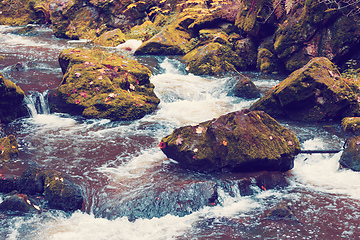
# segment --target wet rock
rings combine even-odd
[[[340,158],[339,162],[342,167],[351,169],[354,171],[360,171],[360,136],[355,136],[350,138],[349,138],[346,143],[345,148]]]
[[[217,42],[213,42],[196,48],[184,56],[183,58],[186,62],[186,69],[190,72],[197,75],[214,75],[224,73],[231,71],[235,71],[246,68],[242,66],[238,55],[227,45],[223,45]]]
[[[240,64],[241,66],[241,70],[250,70],[255,69],[257,62],[257,48],[255,43],[253,39],[249,38],[239,40],[235,42],[234,48],[236,53],[239,57]]]
[[[18,157],[19,152],[18,149],[18,144],[16,139],[15,136],[11,135],[7,136],[9,137],[1,138],[0,141],[0,164],[2,163]]]
[[[34,26],[30,25],[27,26],[22,28],[21,28],[14,32],[14,34],[24,35],[25,36],[33,36],[38,34],[37,30]]]
[[[69,49],[61,52],[59,59],[60,66],[65,74],[61,85],[49,95],[49,101],[52,112],[65,112],[76,115],[81,115],[88,118],[105,118],[113,120],[132,120],[141,118],[154,111],[160,101],[153,91],[154,87],[149,80],[151,74],[150,70],[131,58],[116,54],[100,50],[78,49]]]
[[[0,121],[3,123],[7,123],[21,117],[29,116],[27,109],[23,104],[23,100],[25,95],[22,89],[15,84],[9,80],[5,79],[0,72]]]
[[[18,177],[14,175],[2,174],[0,174],[0,192],[4,193],[8,193],[14,191],[14,190],[18,190],[20,187],[20,181]]]
[[[64,176],[57,171],[51,170],[44,172],[44,194],[45,198],[48,202],[50,207],[66,211],[74,211],[82,208],[83,203],[84,199],[80,187],[71,182]]]
[[[26,213],[29,212],[38,212],[38,210],[40,210],[39,206],[33,204],[26,194],[14,194],[5,198],[3,202],[0,203],[0,211],[6,211]]]
[[[231,90],[229,95],[232,95],[246,99],[253,99],[261,97],[260,91],[250,79],[244,76],[240,75],[241,76],[237,76],[238,81],[234,88]]]
[[[245,172],[265,170],[273,170],[286,171],[292,168],[294,156],[300,152],[300,145],[295,135],[289,130],[281,126],[265,112],[259,111],[241,110],[243,111],[233,112],[212,120],[201,123],[195,126],[187,126],[176,129],[172,134],[162,139],[159,145],[161,149],[168,157],[178,161],[180,165],[186,168],[203,171],[212,171],[226,169]]]
[[[264,96],[251,106],[250,110],[262,110],[274,117],[283,117],[296,120],[307,121],[319,121],[331,119],[341,119],[348,116],[360,116],[358,97],[352,90],[344,80],[335,66],[326,58],[313,58],[310,62],[300,69],[294,72],[287,78],[271,90]]]
[[[10,70],[13,71],[26,71],[26,70],[39,68],[39,64],[36,63],[31,61],[28,61],[24,62],[17,62],[15,65],[11,66]]]
[[[282,188],[289,186],[289,183],[285,176],[285,174],[281,172],[272,172],[264,171],[256,174],[252,177],[255,179],[256,184],[260,189],[264,190]]]
[[[96,39],[94,40],[94,44],[97,45],[109,47],[115,47],[119,45],[120,44],[125,42],[125,34],[119,29],[114,29],[116,30],[108,31],[104,33]]]
[[[342,119],[341,125],[344,131],[345,132],[354,133],[352,134],[360,135],[360,117],[346,117]]]
[[[206,206],[212,206],[218,204],[218,196],[216,188],[217,186],[215,182],[211,181],[196,181],[189,183],[185,183],[180,186],[174,186],[168,189],[164,189],[163,191],[156,191],[149,189],[140,193],[135,197],[127,198],[119,200],[115,207],[113,203],[108,206],[106,203],[96,215],[98,215],[112,219],[120,217],[127,216],[130,221],[133,221],[139,218],[143,218],[150,219],[155,217],[159,218],[169,214],[181,217],[193,213]]]
[[[22,174],[20,178],[20,192],[25,193],[30,195],[41,194],[44,192],[44,174],[43,170],[38,167],[29,166]]]
[[[264,219],[265,220],[271,220],[275,221],[280,220],[297,220],[291,207],[288,205],[283,204],[283,205],[280,206],[272,210],[268,213]]]

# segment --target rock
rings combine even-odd
[[[231,71],[236,71],[241,69],[245,69],[245,66],[242,66],[238,56],[229,46],[221,44],[217,42],[213,42],[196,48],[184,56],[183,58],[186,62],[186,69],[190,72],[197,75],[214,75]]]
[[[0,174],[0,192],[5,193],[9,193],[20,188],[20,182],[18,177],[14,175],[2,174]]]
[[[88,118],[105,118],[113,120],[132,120],[141,118],[155,110],[160,101],[153,91],[154,87],[149,80],[151,74],[150,70],[134,60],[124,56],[99,50],[81,49],[68,49],[61,52],[59,59],[60,66],[65,74],[61,85],[49,95],[49,101],[52,112],[66,112],[76,115],[81,115]]]
[[[215,206],[218,202],[217,184],[212,181],[191,181],[193,182],[184,181],[184,183],[179,186],[172,186],[168,189],[165,188],[163,191],[151,189],[146,189],[148,190],[140,192],[134,197],[130,197],[119,199],[115,205],[113,202],[104,204],[96,215],[96,216],[110,218],[108,219],[113,219],[125,216],[131,221],[141,218],[149,219],[162,217],[169,214],[181,217],[193,213],[206,206]]]
[[[292,209],[289,205],[284,204],[272,210],[268,213],[267,214],[264,220],[271,220],[275,221],[280,220],[293,220],[297,221],[297,220]]]
[[[28,26],[21,28],[15,31],[14,34],[16,34],[28,36],[33,36],[38,34],[38,33],[37,29],[33,26],[32,25],[28,25]]]
[[[7,136],[9,137],[1,138],[0,141],[0,164],[2,163],[18,157],[19,152],[18,149],[18,144],[16,138],[12,135]]]
[[[3,202],[0,203],[0,211],[8,211],[25,213],[30,212],[38,212],[38,210],[40,210],[39,206],[33,204],[30,200],[26,194],[14,194],[5,198]]]
[[[116,29],[114,30],[108,31],[104,33],[96,39],[94,40],[94,44],[97,45],[109,47],[115,47],[119,45],[120,44],[125,42],[125,35],[120,29]]]
[[[43,170],[38,167],[29,166],[22,174],[20,178],[20,187],[19,191],[23,193],[31,195],[42,194],[44,191],[44,174]]]
[[[302,68],[294,72],[260,99],[251,106],[250,110],[262,110],[274,117],[283,117],[296,120],[307,121],[321,121],[331,119],[341,119],[347,116],[360,116],[358,97],[346,83],[334,65],[326,58],[322,57],[313,59]]]
[[[84,199],[80,187],[71,182],[59,172],[54,170],[44,171],[44,194],[45,198],[49,203],[50,207],[66,211],[74,211],[82,208],[83,203]]]
[[[257,60],[257,69],[263,73],[272,73],[279,72],[281,68],[280,69],[280,65],[279,61],[275,55],[269,50],[265,48],[260,48],[258,49]]]
[[[249,78],[242,75],[236,77],[238,80],[236,86],[231,91],[229,95],[233,95],[246,99],[253,99],[261,97],[260,91],[255,85]]]
[[[31,69],[39,69],[40,67],[38,63],[30,61],[25,61],[27,62],[17,62],[15,65],[11,66],[10,70],[13,71],[25,71]]]
[[[345,132],[349,132],[358,135],[360,135],[360,117],[346,117],[342,119],[341,124],[344,131]]]
[[[350,138],[346,141],[346,143],[345,148],[340,158],[339,162],[342,167],[351,169],[354,171],[360,171],[360,136],[355,136]]]
[[[29,116],[27,109],[23,104],[23,100],[25,95],[22,89],[15,84],[9,80],[5,79],[0,72],[0,121],[3,123],[7,123],[12,121],[18,118],[23,117]]]
[[[6,25],[19,26],[26,25],[30,23],[34,20],[35,16],[35,13],[33,9],[34,2],[27,0],[20,0],[18,1],[2,1],[0,4],[0,12],[1,10],[0,19],[0,25]]]
[[[224,169],[229,169],[233,171],[240,171],[245,172],[265,170],[278,171],[287,171],[293,167],[294,156],[300,152],[300,145],[295,135],[289,130],[278,124],[275,120],[265,113],[260,111],[241,110],[243,111],[233,112],[212,120],[201,123],[196,126],[187,126],[174,130],[172,134],[162,139],[159,146],[166,156],[179,162],[180,166],[190,169],[204,171],[218,171]]]
[[[239,56],[240,66],[241,64],[241,70],[250,70],[255,69],[257,62],[257,49],[256,45],[252,39],[250,38],[247,38],[236,41],[235,46],[234,44],[236,54]]]
[[[191,37],[190,33],[182,29],[175,23],[174,23],[167,26],[163,29],[157,34],[145,42],[135,51],[135,55],[147,55],[145,54],[154,55],[183,55],[189,52],[193,47],[193,42],[191,41]]]

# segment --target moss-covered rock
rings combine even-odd
[[[17,157],[19,152],[18,151],[18,144],[16,139],[15,136],[11,135],[7,136],[9,137],[1,138],[0,141],[0,164],[5,161],[8,161]]]
[[[246,99],[251,99],[258,98],[261,96],[260,91],[255,85],[249,78],[242,75],[241,75],[237,77],[237,83],[233,89],[231,90],[230,95],[232,95]]]
[[[347,140],[344,151],[343,152],[340,158],[339,162],[342,167],[351,169],[354,171],[360,171],[360,136],[354,136]]]
[[[257,69],[261,71],[263,73],[270,73],[279,72],[280,68],[281,70],[280,64],[276,56],[269,50],[265,48],[260,48],[258,49],[257,60]]]
[[[250,70],[255,69],[257,61],[257,49],[256,45],[252,39],[250,38],[247,38],[236,41],[234,48],[236,53],[239,57],[240,64],[242,69],[246,70]]]
[[[5,79],[0,72],[0,121],[3,123],[7,123],[12,121],[18,118],[28,116],[28,112],[23,102],[25,95],[22,89],[18,86],[9,80]]]
[[[96,45],[110,47],[115,47],[122,43],[124,43],[126,38],[125,39],[125,35],[120,29],[116,29],[114,30],[108,31],[104,33],[99,37],[92,42]]]
[[[293,73],[251,106],[250,110],[262,110],[274,117],[283,117],[305,121],[318,121],[332,119],[341,119],[347,116],[360,116],[358,97],[346,83],[335,66],[326,58],[315,58],[303,67]]]
[[[7,1],[5,0],[0,2],[0,25],[18,25],[16,26],[26,25],[33,22],[34,21],[36,16],[35,14],[34,7],[35,1],[29,0]]]
[[[57,112],[65,112],[90,118],[105,118],[113,120],[132,120],[141,118],[154,111],[160,101],[153,92],[154,87],[149,80],[151,74],[150,70],[134,60],[119,54],[106,52],[100,49],[68,49],[61,52],[59,58],[60,65],[64,73],[62,84],[50,94],[49,99],[51,106],[51,110]]]
[[[360,135],[360,117],[346,117],[342,119],[341,123],[342,127],[345,132],[349,132],[358,135]]]
[[[135,25],[137,26],[132,27],[130,31],[126,33],[126,38],[129,39],[135,39],[143,41],[147,41],[148,40],[161,31],[162,27],[156,26],[153,22],[149,21],[146,21],[140,25]]]
[[[205,171],[228,169],[245,172],[267,170],[287,171],[293,167],[293,159],[296,154],[300,152],[300,144],[296,137],[291,131],[280,125],[266,113],[261,111],[256,111],[242,110],[242,111],[230,113],[215,119],[201,123],[195,126],[187,126],[174,130],[172,134],[162,139],[159,145],[161,149],[168,157],[178,161],[181,166],[191,169]]]
[[[199,75],[214,75],[231,71],[234,71],[246,69],[246,66],[243,65],[238,56],[229,46],[221,44],[217,42],[213,42],[196,48],[184,56],[183,58],[186,62],[186,69],[190,72]]]

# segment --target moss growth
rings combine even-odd
[[[4,0],[0,2],[0,12],[1,10],[0,19],[0,25],[15,25],[17,26],[26,25],[33,22],[36,18],[36,16],[34,8],[35,1],[29,0],[18,0],[12,1]]]
[[[357,96],[341,77],[339,72],[334,65],[327,58],[315,58],[302,68],[292,73],[290,76],[275,87],[259,100],[251,106],[251,110],[262,110],[275,117],[279,116],[306,121],[316,121],[330,119],[340,119],[346,116],[352,116],[359,115],[359,104],[357,100]]]
[[[347,117],[342,119],[341,124],[342,126],[344,131],[347,132],[353,133],[357,135],[360,135],[360,117]]]
[[[187,168],[199,170],[219,170],[223,168],[228,168],[240,171],[273,170],[287,171],[293,167],[293,156],[300,151],[300,145],[297,139],[293,133],[280,125],[272,118],[264,112],[244,110],[240,112],[230,113],[213,120],[201,123],[196,126],[187,126],[177,129],[170,135],[163,138],[160,146],[162,150],[167,156],[176,160],[183,166]]]
[[[213,75],[246,68],[239,59],[239,56],[228,46],[215,42],[197,48],[193,50],[187,54],[183,57],[187,64],[187,68],[189,72],[199,75]]]
[[[2,164],[2,163],[10,160],[17,157],[19,152],[18,151],[18,144],[16,138],[12,135],[7,136],[9,137],[1,138],[0,141],[0,164]]]
[[[260,48],[259,50],[258,48],[257,61],[257,69],[259,70],[263,73],[269,73],[278,72],[279,70],[279,65],[277,57],[271,52],[268,49],[264,48]]]
[[[101,50],[77,49],[69,49],[63,51],[60,55],[60,62],[62,62],[62,68],[66,70],[61,86],[51,95],[50,100],[54,106],[52,110],[59,111],[63,111],[91,118],[107,118],[113,120],[131,120],[141,118],[147,114],[154,111],[159,102],[153,91],[154,86],[149,81],[151,73],[147,68],[141,65],[136,61],[125,57],[121,55],[113,54]]]
[[[100,46],[115,47],[122,43],[124,43],[126,39],[125,34],[119,29],[114,29],[116,30],[108,31],[104,33],[93,41],[94,44]]]

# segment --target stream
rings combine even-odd
[[[250,196],[242,196],[236,183],[244,177],[244,173],[199,173],[180,168],[175,161],[167,158],[157,146],[162,138],[178,127],[200,123],[230,112],[248,108],[256,100],[246,100],[227,95],[237,80],[231,74],[220,77],[197,76],[186,73],[184,64],[176,57],[137,57],[138,61],[148,67],[153,73],[150,80],[155,86],[155,92],[161,101],[156,111],[139,120],[114,122],[104,119],[86,119],[61,113],[49,114],[47,102],[47,92],[60,84],[62,73],[57,59],[61,50],[72,47],[66,40],[53,37],[51,29],[37,25],[37,34],[30,36],[14,35],[15,27],[0,26],[0,57],[0,72],[23,89],[26,94],[26,101],[31,117],[19,119],[9,124],[1,124],[0,138],[12,134],[18,139],[20,153],[19,158],[0,167],[0,174],[20,174],[30,164],[35,164],[47,169],[55,169],[68,175],[83,191],[86,201],[83,211],[79,210],[71,214],[58,210],[50,210],[35,214],[11,215],[0,213],[0,239],[125,239],[313,239],[360,239],[360,173],[344,169],[339,170],[338,162],[342,152],[334,154],[298,154],[295,159],[295,167],[286,173],[286,179],[290,184],[283,188],[263,189],[254,185]],[[341,149],[346,139],[339,126],[339,122],[306,123],[278,120],[280,124],[292,130],[298,138],[303,149]],[[266,75],[253,72],[244,72],[264,93],[287,76]],[[198,206],[200,187],[216,182],[219,202],[215,205]],[[297,218],[273,221],[265,219],[267,213],[282,204],[290,206]],[[4,198],[0,193],[0,202]]]

